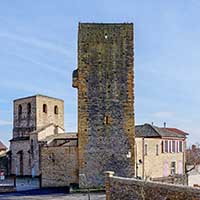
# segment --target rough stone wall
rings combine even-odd
[[[78,129],[79,151],[79,172],[80,178],[79,183],[81,187],[85,187],[80,177],[86,176],[88,184],[92,187],[104,186],[104,171],[109,170],[114,170],[118,175],[131,177],[134,173],[134,115],[133,76],[133,24],[97,24],[79,23],[78,48],[78,70],[74,71],[73,76],[73,86],[78,88]],[[131,151],[131,158],[127,158],[127,154]]]
[[[11,143],[10,147],[12,151],[11,162],[11,174],[21,175],[20,174],[20,164],[19,153],[17,152],[22,151],[23,153],[23,175],[31,175],[30,157],[30,152],[29,154],[30,146],[29,140],[18,140],[16,141],[11,141]]]
[[[175,176],[163,177],[159,178],[155,178],[151,179],[151,181],[160,182],[173,184],[184,185],[188,185],[188,179],[187,175],[173,175]]]
[[[181,186],[166,184],[151,182],[147,182],[135,179],[116,177],[117,176],[112,176],[113,174],[108,173],[106,176],[106,200],[160,200],[199,200],[200,198],[200,190],[185,186]]]
[[[78,157],[77,159],[78,151],[77,146],[70,146],[66,147],[42,147],[41,150],[41,163],[42,183],[42,187],[57,187],[68,186],[75,183],[78,184]]]
[[[24,98],[15,100],[14,103],[14,114],[13,112],[14,118],[14,125],[13,134],[13,138],[30,136],[29,135],[29,133],[32,131],[36,130],[36,98],[34,97],[30,97],[28,98]],[[28,106],[29,102],[31,106],[31,113],[28,113]],[[23,114],[19,115],[19,108],[20,104],[22,108],[22,113]]]
[[[64,101],[59,99],[38,95],[36,98],[36,103],[37,105],[36,110],[37,114],[36,117],[36,121],[37,127],[41,127],[49,124],[52,123],[59,126],[64,129]],[[47,106],[47,113],[44,113],[43,110],[43,104],[46,104]],[[57,106],[58,108],[58,114],[55,114],[54,111],[54,107]]]

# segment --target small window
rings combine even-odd
[[[165,153],[168,153],[168,141],[166,139],[165,144]]]
[[[31,113],[31,103],[28,103],[27,106],[27,112],[29,116]]]
[[[171,162],[171,175],[175,175],[176,173],[176,162]]]
[[[54,109],[54,114],[58,114],[58,106],[55,106]]]
[[[176,152],[176,148],[175,141],[172,141],[172,152],[175,153]]]
[[[160,145],[156,144],[156,155],[160,154],[159,153],[159,146]]]
[[[43,112],[46,113],[47,113],[47,105],[45,104],[43,104]]]
[[[105,116],[104,121],[105,125],[109,125],[110,123],[110,121],[109,116]]]
[[[148,148],[147,144],[145,144],[144,149],[144,155],[147,155]]]
[[[183,152],[183,145],[182,141],[179,141],[179,152]]]
[[[161,144],[161,152],[164,153],[164,141],[162,141]]]
[[[20,104],[18,108],[18,114],[20,118],[22,114],[22,106]]]

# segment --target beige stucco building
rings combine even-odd
[[[136,176],[146,179],[153,178],[157,178],[166,177],[177,174],[181,175],[185,174],[185,161],[186,139],[186,133],[181,134],[176,131],[171,130],[167,128],[161,128],[148,124],[136,126],[136,149],[135,147],[136,155]]]

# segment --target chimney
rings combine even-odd
[[[153,127],[154,123],[154,122],[152,122],[151,124]]]
[[[166,128],[166,122],[164,122],[164,128]]]

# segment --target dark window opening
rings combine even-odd
[[[183,152],[183,145],[182,141],[179,141],[179,152]]]
[[[175,175],[176,171],[176,162],[171,162],[171,175]]]
[[[166,139],[165,144],[165,153],[168,153],[168,141]]]
[[[172,141],[172,152],[175,153],[176,149],[175,150],[176,145],[175,147],[175,141]]]
[[[21,118],[22,112],[22,107],[23,106],[19,105],[18,110],[18,117]]]
[[[47,105],[45,104],[43,104],[43,112],[46,113],[47,113]]]
[[[27,112],[29,116],[31,113],[31,104],[29,102],[27,105]]]
[[[104,123],[107,125],[109,125],[109,117],[107,116],[105,116]]]
[[[156,148],[156,155],[160,154],[159,153],[159,145],[157,143]]]
[[[161,145],[161,150],[163,154],[164,152],[164,142],[162,140]]]
[[[58,106],[55,106],[54,109],[54,114],[58,114]]]

